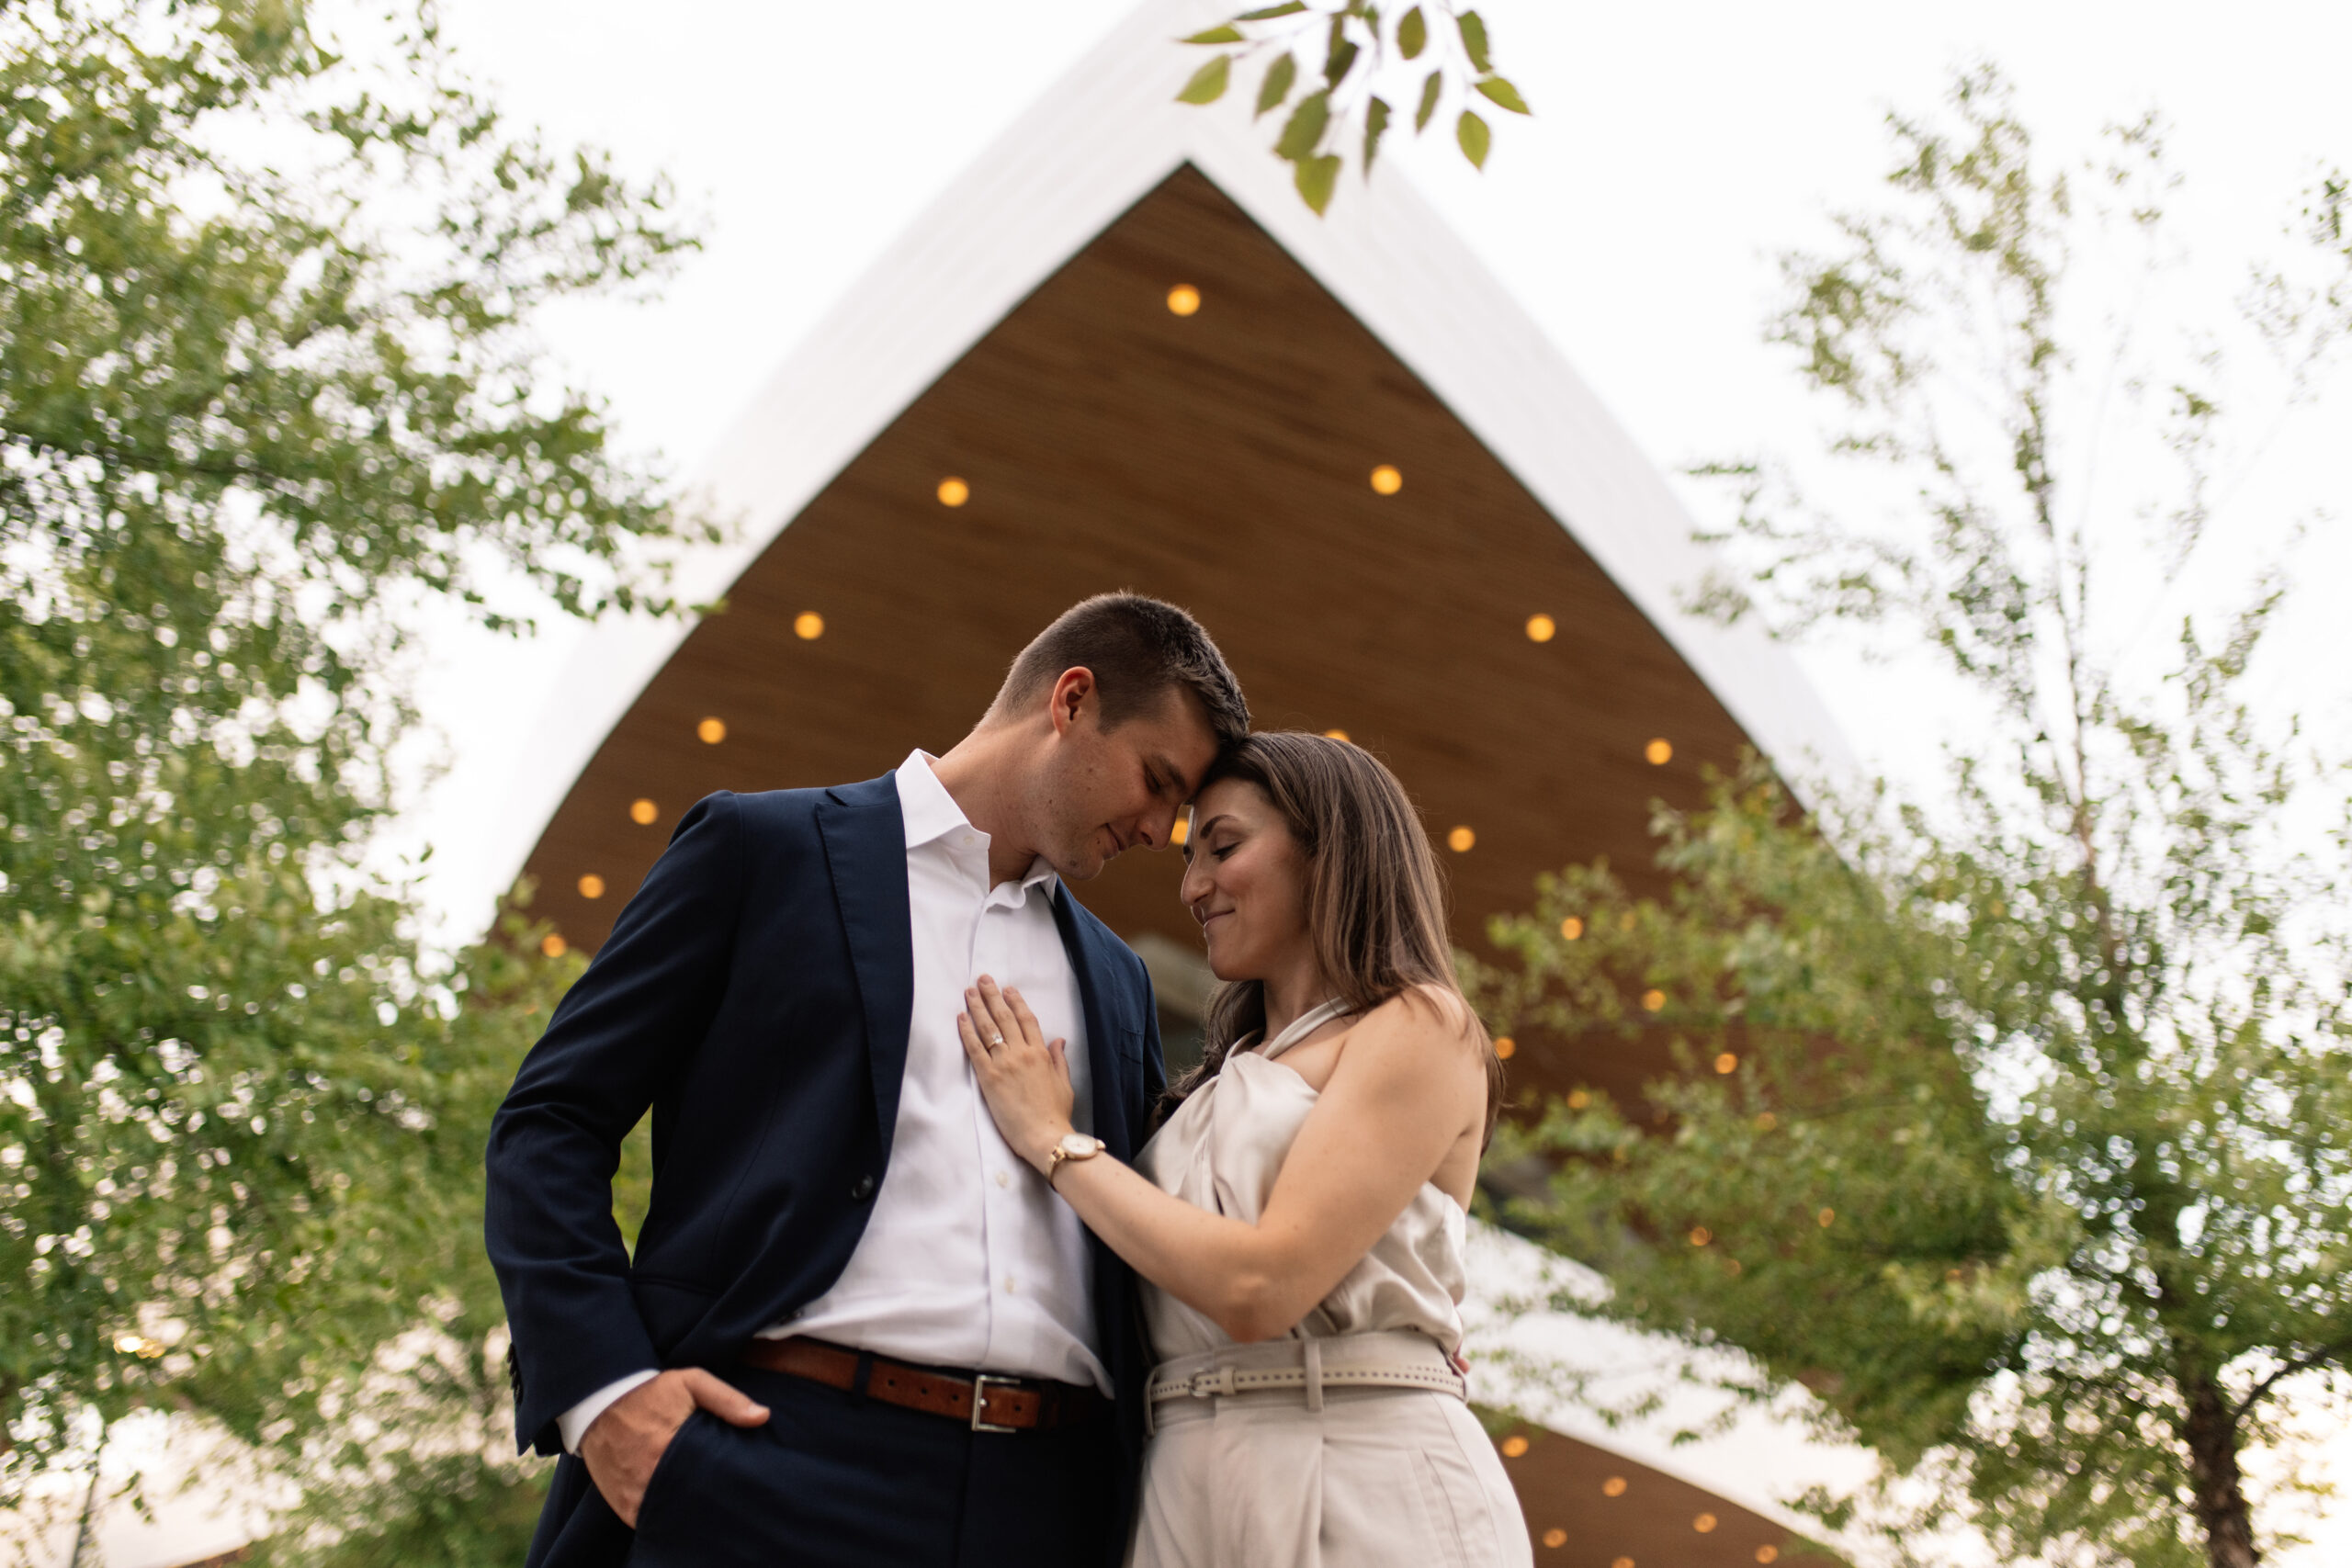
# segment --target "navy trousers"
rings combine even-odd
[[[1116,1518],[1118,1442],[1110,1417],[1042,1433],[978,1434],[950,1419],[894,1406],[786,1375],[738,1367],[722,1375],[772,1410],[766,1426],[741,1429],[698,1410],[679,1432],[648,1485],[628,1561],[631,1568],[774,1568],[892,1564],[921,1568],[1101,1568],[1118,1562],[1126,1521]]]

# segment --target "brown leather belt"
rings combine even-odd
[[[755,1340],[741,1359],[752,1366],[818,1382],[842,1391],[856,1391],[861,1361],[865,1363],[865,1394],[873,1399],[966,1423],[973,1431],[1001,1433],[1052,1429],[1095,1418],[1108,1403],[1096,1389],[1046,1380],[1015,1378],[986,1373],[959,1374],[922,1369],[816,1339],[796,1337],[779,1340]]]

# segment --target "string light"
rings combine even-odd
[[[1475,831],[1467,826],[1457,826],[1448,832],[1446,841],[1449,848],[1455,852],[1466,852],[1474,847],[1476,838]]]
[[[1539,613],[1531,616],[1525,624],[1525,633],[1530,640],[1539,643],[1549,642],[1556,633],[1556,624],[1549,615]]]
[[[1754,1555],[1755,1561],[1760,1564],[1770,1564],[1776,1562],[1780,1554],[1779,1549],[1774,1545],[1767,1544],[1757,1547]]]
[[[1571,942],[1580,940],[1585,931],[1585,923],[1580,917],[1571,916],[1562,919],[1559,929],[1562,939]]]
[[[1706,1226],[1693,1226],[1689,1235],[1690,1245],[1694,1247],[1702,1248],[1708,1246],[1713,1239],[1713,1234]]]
[[[1170,846],[1181,847],[1188,841],[1192,817],[1192,810],[1188,809],[1177,816],[1172,824],[1170,835]]]
[[[1181,317],[1191,317],[1201,308],[1202,297],[1198,289],[1191,284],[1179,284],[1170,288],[1166,298],[1167,308],[1171,313]]]
[[[1323,732],[1326,738],[1343,742],[1350,742],[1351,737],[1346,730],[1339,728],[1331,728]]]
[[[719,718],[713,716],[705,718],[697,724],[695,731],[697,738],[706,744],[714,745],[721,743],[726,738],[728,732],[726,724]]]
[[[1629,1487],[1625,1478],[1619,1476],[1611,1476],[1604,1481],[1601,1490],[1605,1496],[1612,1498],[1623,1495]]]
[[[936,490],[937,498],[941,503],[951,508],[961,507],[970,499],[971,490],[968,482],[960,477],[949,476],[940,481]]]
[[[578,891],[582,897],[592,900],[601,898],[605,891],[605,882],[600,875],[592,873],[580,876],[577,885]]]
[[[568,944],[563,937],[554,932],[550,932],[542,939],[540,949],[544,955],[549,958],[557,958],[562,956],[568,950]]]
[[[1826,1207],[1819,1211],[1817,1217],[1817,1223],[1823,1228],[1828,1228],[1834,1224],[1836,1216],[1834,1209]]]
[[[1738,1058],[1736,1054],[1727,1051],[1718,1055],[1713,1061],[1714,1070],[1720,1075],[1729,1075],[1737,1069]]]
[[[1715,1529],[1719,1522],[1713,1514],[1702,1512],[1692,1520],[1692,1528],[1699,1533],[1709,1533]]]
[[[1565,1545],[1567,1539],[1567,1532],[1563,1529],[1555,1527],[1544,1531],[1542,1540],[1546,1548],[1556,1549]]]
[[[1588,1091],[1580,1088],[1571,1091],[1566,1098],[1568,1108],[1574,1111],[1582,1111],[1589,1105],[1590,1097]]]
[[[641,826],[650,826],[658,819],[659,808],[651,798],[639,797],[632,802],[628,809],[628,814],[632,821]]]
[[[1644,754],[1647,761],[1654,765],[1663,765],[1671,760],[1674,747],[1666,739],[1652,739],[1644,748]]]
[[[1641,998],[1641,1004],[1645,1010],[1655,1013],[1663,1010],[1667,1000],[1666,995],[1661,989],[1652,988],[1644,993]]]
[[[1400,470],[1391,464],[1382,464],[1373,469],[1370,476],[1371,488],[1379,495],[1389,496],[1398,493],[1402,487],[1403,481]]]
[[[822,615],[811,610],[797,615],[793,624],[795,634],[803,640],[813,640],[822,636],[825,629],[825,623]]]
[[[1493,1043],[1496,1055],[1499,1060],[1510,1060],[1515,1054],[1515,1041],[1510,1036],[1501,1036],[1495,1039]]]
[[[1523,1456],[1529,1450],[1529,1440],[1522,1435],[1513,1435],[1505,1438],[1499,1446],[1503,1457],[1514,1459]]]

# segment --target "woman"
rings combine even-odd
[[[1073,1133],[1063,1041],[1046,1041],[1022,998],[982,976],[957,1023],[998,1126],[1102,1239],[1140,1273],[1156,1367],[1140,1515],[1130,1561],[1143,1567],[1529,1563],[1532,1551],[1513,1493],[1464,1398],[1458,1369],[1465,1208],[1497,1106],[1500,1066],[1453,976],[1436,862],[1403,788],[1381,763],[1349,743],[1295,732],[1252,735],[1210,770],[1194,805],[1182,890],[1223,987],[1210,1008],[1204,1064],[1170,1089],[1170,1113],[1128,1170]]]

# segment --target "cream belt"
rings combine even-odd
[[[1147,1387],[1150,1404],[1188,1397],[1200,1399],[1287,1391],[1302,1391],[1306,1409],[1320,1411],[1326,1388],[1385,1386],[1436,1391],[1464,1398],[1465,1382],[1431,1338],[1413,1331],[1389,1331],[1322,1337],[1287,1338],[1224,1348],[1160,1363],[1152,1370]]]

